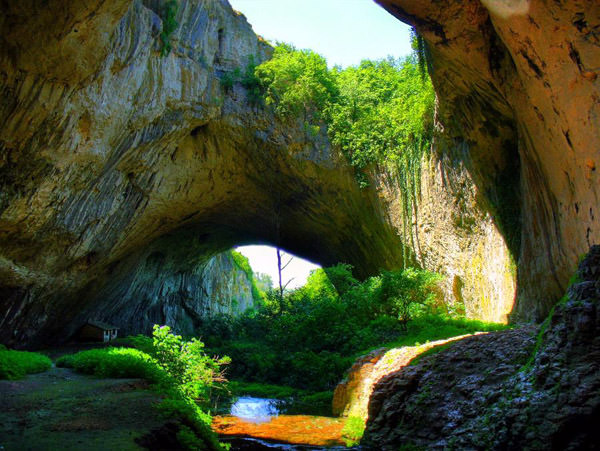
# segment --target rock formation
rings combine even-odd
[[[428,44],[432,78],[439,102],[438,116],[443,132],[443,140],[438,143],[438,149],[444,156],[465,166],[477,189],[478,204],[493,218],[517,264],[518,303],[514,315],[520,319],[543,318],[564,290],[579,257],[594,243],[600,241],[600,228],[597,221],[599,194],[598,164],[600,100],[600,4],[593,0],[569,2],[544,2],[540,0],[496,1],[487,0],[443,1],[376,0],[398,19],[414,26]]]
[[[78,319],[102,305],[110,312],[140,291],[139,278],[154,251],[186,268],[175,276],[170,265],[160,280],[187,281],[211,257],[233,245],[253,242],[274,243],[325,265],[343,261],[353,264],[360,276],[403,264],[397,187],[379,176],[374,189],[360,190],[345,162],[330,147],[324,130],[316,136],[309,135],[300,121],[284,121],[256,105],[239,83],[227,90],[220,80],[227,74],[268,58],[272,49],[255,35],[242,15],[231,10],[226,0],[180,0],[174,16],[179,25],[166,37],[173,51],[163,56],[166,4],[158,0],[121,0],[80,2],[29,0],[4,4],[0,27],[0,299],[0,341],[12,345],[34,345],[65,338]],[[547,5],[538,0],[511,2],[378,0],[393,15],[415,26],[429,43],[431,71],[439,103],[440,132],[423,175],[423,199],[407,243],[423,266],[445,273],[448,298],[464,301],[468,315],[491,320],[542,318],[563,291],[577,259],[600,234],[595,218],[598,201],[598,79],[600,8],[593,0]],[[149,281],[143,293],[157,293],[157,281]],[[515,289],[520,300],[513,310]]]
[[[416,364],[381,378],[376,384],[369,405],[369,416],[364,442],[367,449],[396,449],[403,444],[429,449],[595,449],[600,439],[600,353],[600,246],[594,246],[580,265],[575,282],[544,324],[536,338],[532,327],[492,333],[463,339],[434,355],[424,357]]]
[[[34,1],[6,4],[0,26],[3,43],[0,50],[1,116],[0,209],[0,341],[12,345],[36,345],[68,336],[65,324],[72,324],[98,302],[111,308],[122,304],[121,294],[136,292],[135,277],[146,267],[154,249],[164,249],[192,272],[180,276],[182,281],[194,273],[195,265],[236,244],[252,242],[276,243],[300,255],[323,263],[352,262],[361,275],[401,264],[401,245],[373,192],[360,191],[345,163],[337,160],[323,135],[309,136],[300,122],[282,123],[267,110],[253,106],[241,84],[226,91],[219,81],[223,74],[266,59],[272,48],[257,38],[243,16],[233,11],[225,0],[180,0],[175,14],[178,25],[169,38],[174,50],[162,57],[163,2],[147,0],[76,3],[58,0],[40,6]]]
[[[375,350],[359,358],[349,370],[344,380],[337,385],[334,392],[332,403],[332,414],[347,417],[355,417],[363,419],[368,418],[368,406],[375,386],[383,377],[396,372],[408,365],[421,354],[435,347],[443,346],[471,335],[472,334],[432,341],[419,345],[388,349],[382,348]]]
[[[141,333],[150,334],[154,324],[168,325],[177,333],[189,336],[202,335],[202,323],[213,315],[224,314],[236,316],[254,306],[252,283],[245,272],[236,266],[230,253],[226,252],[206,260],[200,256],[197,262],[179,260],[177,254],[160,252],[152,247],[145,251],[145,258],[139,258],[145,263],[137,265],[134,271],[116,274],[107,285],[90,300],[90,308],[81,312],[77,319],[73,321],[73,326],[84,323],[85,318],[96,318],[118,326],[122,336]]]

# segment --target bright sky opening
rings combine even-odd
[[[236,250],[248,258],[251,266],[254,272],[258,272],[265,273],[271,276],[274,288],[278,286],[278,271],[276,249],[273,247],[261,245],[251,245],[236,248]],[[282,273],[282,279],[284,286],[290,279],[294,279],[288,284],[287,289],[293,289],[304,285],[311,271],[320,267],[320,266],[299,257],[294,256],[291,262]],[[285,253],[282,264],[286,263],[293,254]]]
[[[364,59],[382,59],[388,56],[399,57],[411,54],[410,37],[410,27],[399,21],[372,0],[229,0],[232,7],[245,15],[255,32],[271,42],[281,41],[292,44],[301,49],[312,49],[326,58],[330,67],[337,65],[344,67],[358,64]]]

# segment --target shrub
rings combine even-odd
[[[142,378],[156,384],[168,382],[169,376],[150,355],[137,349],[125,348],[106,348],[82,351],[75,354],[63,356],[57,360],[56,365],[60,367],[68,367],[85,374],[92,374],[101,377],[126,378]]]
[[[163,23],[163,25],[160,37],[162,45],[161,50],[161,56],[167,56],[170,52],[172,48],[170,41],[170,36],[177,27],[179,25],[175,18],[177,13],[178,5],[176,0],[168,0],[164,5],[161,16]]]
[[[218,359],[212,359],[204,353],[204,343],[195,338],[185,342],[181,336],[172,334],[169,327],[155,325],[153,335],[154,356],[159,364],[177,383],[186,396],[204,403],[209,404],[211,390],[215,383],[225,381],[220,369],[221,366],[230,363],[229,357]]]
[[[196,339],[185,341],[181,336],[172,334],[169,327],[155,325],[151,344],[148,338],[140,336],[132,337],[130,341],[149,352],[128,348],[115,348],[95,349],[61,357],[57,362],[58,366],[70,367],[80,372],[106,377],[139,377],[154,383],[156,389],[166,397],[158,406],[160,412],[181,422],[177,438],[181,445],[187,449],[203,449],[218,450],[222,448],[210,427],[211,417],[202,410],[200,406],[208,406],[211,388],[223,380],[220,366],[228,363],[228,358],[212,359],[203,352],[204,344]]]
[[[23,351],[9,350],[3,346],[0,349],[0,379],[7,379],[12,380],[24,378],[26,374],[43,372],[49,369],[52,365],[51,359],[39,353]]]

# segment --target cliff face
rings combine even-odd
[[[235,316],[254,306],[251,281],[245,272],[236,266],[230,254],[226,252],[217,255],[207,260],[201,256],[195,261],[180,261],[176,253],[169,253],[166,248],[158,249],[152,248],[144,251],[144,257],[138,260],[144,263],[137,265],[130,271],[115,275],[104,288],[89,301],[90,308],[81,312],[77,319],[66,325],[64,330],[70,330],[84,323],[87,318],[94,318],[119,326],[121,336],[141,333],[150,334],[154,324],[169,325],[176,333],[192,336],[202,335],[202,323],[213,315],[224,314]]]
[[[418,263],[425,268],[444,275],[441,285],[446,302],[469,317],[494,322],[507,322],[514,307],[516,291],[516,265],[506,241],[489,210],[481,204],[483,196],[475,184],[464,163],[440,149],[442,144],[437,139],[433,145],[434,153],[424,159],[421,172],[421,195],[410,224],[405,225],[400,193],[397,185],[381,178],[379,189],[390,216],[391,223],[396,226],[399,234],[405,237]],[[454,146],[453,152],[465,153],[469,148],[464,144]]]
[[[402,252],[398,237],[388,222],[374,192],[360,190],[346,165],[335,158],[324,135],[309,136],[301,122],[282,123],[268,111],[254,107],[239,83],[227,92],[219,82],[224,73],[246,68],[252,56],[257,63],[269,56],[270,48],[259,40],[243,16],[233,12],[225,0],[179,0],[176,15],[178,25],[169,38],[174,50],[166,57],[160,57],[164,1],[73,2],[58,0],[39,6],[35,1],[5,4],[0,26],[3,44],[0,48],[0,186],[0,341],[12,345],[36,345],[64,339],[68,334],[63,325],[73,324],[98,305],[107,306],[106,320],[118,314],[113,308],[137,296],[155,298],[164,283],[185,284],[210,257],[237,244],[255,242],[276,243],[300,255],[322,263],[351,262],[361,274],[400,265]],[[181,275],[175,265],[165,264],[165,273],[142,289],[139,280],[161,255],[185,268]]]
[[[600,239],[597,212],[599,196],[598,167],[600,96],[600,39],[600,5],[596,1],[544,2],[537,0],[499,1],[438,1],[376,0],[386,9],[401,20],[415,26],[428,43],[432,69],[431,73],[439,103],[439,117],[445,142],[439,147],[446,157],[455,159],[465,166],[479,193],[478,204],[483,212],[488,212],[518,264],[517,282],[519,299],[514,315],[522,319],[543,317],[564,290],[579,256]]]

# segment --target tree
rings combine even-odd
[[[292,282],[294,278],[289,279],[285,284],[283,284],[282,273],[288,265],[292,262],[294,257],[291,255],[286,263],[282,264],[282,257],[285,257],[286,254],[278,247],[276,249],[278,267],[279,289],[279,295],[281,299],[283,299],[284,291],[288,285]]]
[[[254,275],[256,282],[257,287],[261,292],[265,293],[273,288],[273,281],[270,275],[269,274],[257,272]]]
[[[320,55],[310,50],[298,50],[288,44],[279,43],[275,49],[273,58],[257,67],[255,73],[265,90],[265,100],[268,105],[273,105],[277,113],[285,117],[295,117],[302,116],[306,122],[322,119],[322,114],[337,94],[337,90],[333,75],[328,69],[326,60]]]

